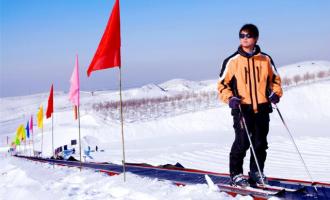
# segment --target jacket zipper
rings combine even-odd
[[[248,72],[246,67],[244,67],[245,71],[245,81],[247,85],[247,78]]]
[[[258,82],[260,82],[260,73],[258,65],[257,68],[257,73],[258,77],[257,75],[258,79]]]
[[[250,96],[252,106],[253,108],[253,104],[252,91],[252,85],[250,75],[250,69],[249,58],[247,58],[248,63],[248,67],[249,81]]]
[[[254,58],[252,58],[253,70],[253,74],[255,85],[254,83],[255,91],[256,104],[258,107],[258,103],[257,90],[257,84],[256,80],[255,71]]]

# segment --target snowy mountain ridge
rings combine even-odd
[[[183,79],[175,79],[159,84],[150,84],[137,88],[123,90],[124,112],[126,122],[133,122],[137,120],[148,120],[163,117],[170,117],[175,115],[223,106],[223,103],[218,100],[216,88],[217,80],[191,81]],[[24,121],[30,114],[36,113],[39,106],[43,105],[45,111],[47,104],[48,93],[41,93],[32,95],[24,96],[0,98],[0,121],[1,125],[0,134],[4,134],[5,130],[3,129],[8,123]],[[330,61],[307,61],[281,67],[277,69],[281,76],[284,88],[295,87],[304,83],[309,83],[322,80],[326,80],[330,78]],[[99,118],[116,120],[119,121],[119,96],[118,91],[81,91],[81,109],[83,113],[89,113],[94,112]],[[68,99],[68,94],[60,91],[55,91],[55,111],[68,111],[72,110],[72,106]],[[11,131],[15,131],[15,127],[11,127]]]

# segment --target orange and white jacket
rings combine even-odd
[[[255,113],[265,109],[263,107],[271,107],[268,97],[272,91],[280,97],[282,96],[281,79],[270,56],[260,51],[260,47],[256,45],[254,52],[250,55],[243,51],[241,47],[231,56],[224,60],[220,74],[220,77],[217,85],[220,99],[226,103],[228,103],[230,98],[234,96],[241,98],[242,107],[248,107]]]

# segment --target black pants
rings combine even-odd
[[[252,142],[256,155],[260,169],[263,172],[265,162],[267,153],[266,150],[268,149],[267,136],[269,129],[269,112],[257,113],[248,112],[243,114],[246,121],[249,133],[250,133]],[[238,174],[243,173],[243,160],[246,155],[246,151],[249,149],[250,145],[248,137],[245,131],[244,126],[241,115],[239,112],[232,113],[233,117],[235,134],[235,139],[232,145],[230,156],[230,174],[232,177]],[[259,171],[258,170],[255,160],[251,150],[250,163],[250,172],[254,173]]]

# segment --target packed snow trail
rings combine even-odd
[[[181,164],[171,165],[168,164],[160,166],[152,166],[148,164],[140,163],[126,163],[125,168],[126,172],[132,173],[142,177],[146,177],[162,181],[169,181],[172,183],[180,186],[185,185],[208,184],[211,191],[215,191],[213,186],[217,186],[220,189],[217,191],[223,191],[235,196],[238,194],[247,196],[251,196],[255,199],[267,199],[271,197],[277,197],[289,200],[302,200],[300,199],[312,200],[316,198],[320,200],[327,200],[330,195],[330,184],[317,182],[312,183],[307,181],[301,180],[280,179],[276,178],[268,177],[269,184],[265,186],[248,187],[244,188],[232,186],[230,184],[231,182],[228,174],[205,171],[194,169],[190,169],[184,168]],[[47,163],[52,165],[56,165],[86,169],[92,169],[98,172],[103,172],[112,175],[122,174],[123,170],[122,165],[110,163],[80,163],[80,161],[37,158],[38,157],[17,156],[17,158],[25,159],[43,163]],[[215,184],[211,184],[212,181]]]
[[[221,193],[210,190],[206,184],[192,185],[183,187],[179,187],[167,181],[158,181],[157,179],[143,178],[137,176],[130,173],[127,174],[127,182],[124,183],[122,175],[115,176],[111,176],[101,173],[96,173],[92,170],[82,170],[81,172],[76,168],[70,168],[57,166],[54,168],[48,164],[32,162],[15,158],[0,158],[0,164],[1,168],[0,175],[1,179],[0,184],[0,199],[5,199],[18,200],[29,199],[33,200],[42,199],[54,200],[97,199],[126,200],[134,200],[179,199],[189,199],[193,200],[208,199],[212,200],[229,199],[234,199],[226,193]],[[236,199],[252,199],[249,197],[239,197],[234,198]]]

